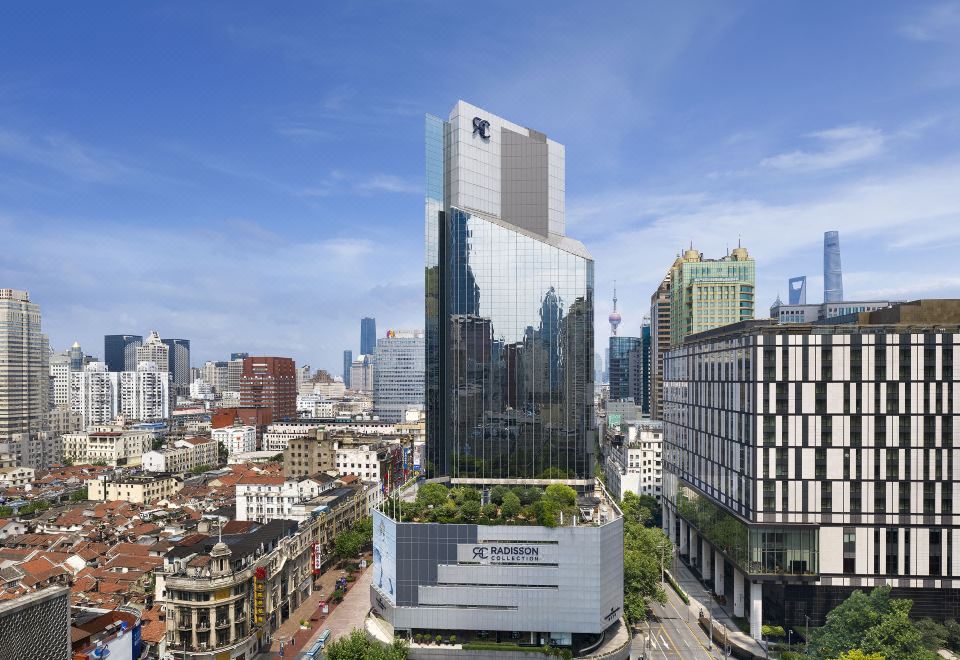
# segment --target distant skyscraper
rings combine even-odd
[[[380,338],[375,349],[374,372],[374,412],[383,420],[393,422],[402,422],[405,418],[405,412],[410,409],[424,410],[424,359],[425,349],[423,331],[407,332],[390,332],[384,338]]]
[[[637,337],[619,336],[611,336],[609,340],[609,374],[610,400],[622,400],[631,399],[639,405],[640,392],[636,389],[638,384],[638,374],[631,373],[631,366],[638,368],[641,362],[635,355],[639,355],[641,348],[641,339]]]
[[[824,254],[823,261],[824,283],[824,302],[839,302],[844,300],[843,295],[842,273],[839,236],[839,231],[826,231],[824,235]]]
[[[363,355],[373,355],[376,347],[376,323],[375,318],[365,317],[361,321],[361,330],[360,353]]]
[[[74,342],[74,343],[69,350],[70,368],[71,370],[78,371],[82,369],[85,361],[83,350],[78,342]]]
[[[788,283],[789,297],[789,304],[791,305],[806,304],[806,276],[797,276],[789,279]]]
[[[754,318],[755,294],[755,264],[745,248],[739,246],[721,259],[704,259],[702,253],[691,248],[678,257],[671,270],[671,297],[670,332],[671,346],[675,347],[681,345],[687,336],[729,324]]]
[[[351,368],[353,361],[353,351],[348,349],[343,351],[343,369],[342,374],[344,385],[349,390],[351,386]]]
[[[271,409],[273,421],[296,419],[296,367],[293,359],[284,357],[255,357],[243,359],[243,372],[240,383],[240,399],[242,407],[265,407]]]
[[[242,360],[250,356],[248,352],[235,352],[231,354],[230,361],[237,360]]]
[[[671,316],[670,283],[671,271],[668,271],[655,292],[651,297],[650,323],[651,333],[650,410],[651,417],[656,420],[661,418],[662,396],[663,357],[670,347],[670,324]]]
[[[446,121],[432,116],[426,119],[426,333],[427,469],[431,477],[483,480],[553,478],[591,486],[595,432],[593,416],[593,373],[594,263],[584,245],[564,235],[564,147],[539,132],[517,125],[460,101]]]
[[[189,386],[190,380],[190,340],[184,339],[163,339],[162,341],[168,348],[168,365],[167,369],[171,375],[172,383],[180,388],[181,394]],[[162,370],[162,366],[158,365]]]
[[[28,292],[12,289],[0,289],[0,443],[8,443],[15,435],[24,434],[28,437],[42,431],[45,416],[48,411],[50,388],[48,339],[41,331],[41,314],[39,305],[30,301]]]
[[[155,363],[159,370],[169,373],[169,348],[161,339],[157,331],[152,331],[142,345],[136,349],[136,361],[137,365],[146,361]]]
[[[137,335],[105,335],[104,340],[104,360],[108,370],[112,372],[129,371],[135,371],[137,362],[136,349],[142,345],[144,337]]]

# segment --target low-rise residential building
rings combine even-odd
[[[264,450],[279,452],[283,452],[287,447],[291,439],[301,438],[316,430],[319,426],[294,423],[281,423],[279,424],[271,424],[263,436],[263,446]]]
[[[277,519],[292,519],[293,506],[311,500],[334,485],[335,479],[329,475],[321,474],[310,477],[301,477],[297,479],[286,479],[281,476],[251,474],[243,477],[236,483],[236,520],[264,522]]]
[[[88,499],[106,501],[123,501],[138,504],[150,503],[176,495],[183,487],[182,480],[172,475],[164,473],[152,473],[148,475],[128,475],[110,479],[104,478],[93,480],[88,485]]]
[[[229,455],[240,453],[257,451],[256,432],[256,427],[243,425],[220,428],[214,428],[211,432],[213,440],[218,444],[226,448]]]
[[[175,441],[165,449],[151,451],[144,454],[142,462],[143,469],[152,472],[161,472],[182,473],[205,466],[215,466],[218,462],[218,444],[210,438],[191,437]]]
[[[87,464],[102,463],[112,467],[141,465],[143,454],[151,450],[155,433],[151,430],[126,428],[120,425],[94,427],[84,432],[65,434],[63,438],[63,457],[79,464]]]
[[[334,443],[325,432],[315,432],[306,437],[298,437],[290,440],[288,446],[283,453],[283,466],[284,476],[288,478],[294,478],[311,475],[336,469]]]
[[[623,423],[616,427],[608,430],[604,451],[604,470],[607,488],[616,499],[621,500],[626,492],[631,492],[637,495],[647,495],[659,499],[662,493],[662,471],[663,425],[661,421],[642,420],[642,421]]]
[[[34,480],[35,472],[32,468],[26,467],[6,467],[0,469],[0,488],[15,488],[27,486]]]

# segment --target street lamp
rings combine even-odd
[[[788,647],[792,647],[792,638],[793,630],[789,628],[788,633]]]
[[[805,636],[805,654],[809,651],[809,616],[805,614],[806,625]]]

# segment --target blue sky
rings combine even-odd
[[[422,326],[423,113],[445,115],[459,97],[546,133],[567,146],[568,233],[585,242],[596,258],[598,351],[605,342],[613,279],[617,279],[624,334],[637,333],[651,294],[677,251],[690,242],[710,256],[719,256],[740,237],[757,260],[759,312],[763,313],[791,275],[808,274],[811,303],[820,300],[822,231],[840,229],[847,298],[960,296],[960,3],[843,2],[515,3],[388,2],[320,3],[25,3],[0,9],[0,287],[28,289],[43,309],[45,329],[58,350],[78,339],[87,351],[102,356],[102,334],[159,331],[162,336],[191,338],[196,364],[237,351],[284,355],[338,372],[343,348],[358,349],[360,316],[376,315],[379,329]]]

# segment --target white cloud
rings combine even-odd
[[[379,174],[359,182],[355,186],[355,190],[364,193],[378,192],[412,194],[417,194],[422,193],[423,189],[421,182],[407,180],[397,176],[384,174]]]
[[[926,7],[918,14],[900,28],[901,34],[911,40],[926,42],[950,42],[954,43],[960,34],[960,3],[944,3],[930,7]],[[918,7],[922,5],[906,5],[913,7]]]
[[[116,158],[83,145],[63,134],[50,134],[36,139],[15,131],[0,128],[0,157],[51,169],[81,181],[100,183],[109,182],[131,172],[132,168],[119,162]]]
[[[775,169],[807,172],[834,169],[877,156],[883,151],[886,138],[880,129],[863,126],[854,125],[834,128],[809,134],[805,137],[816,139],[822,146],[822,150],[814,151],[797,150],[765,158],[761,162],[761,167]]]

